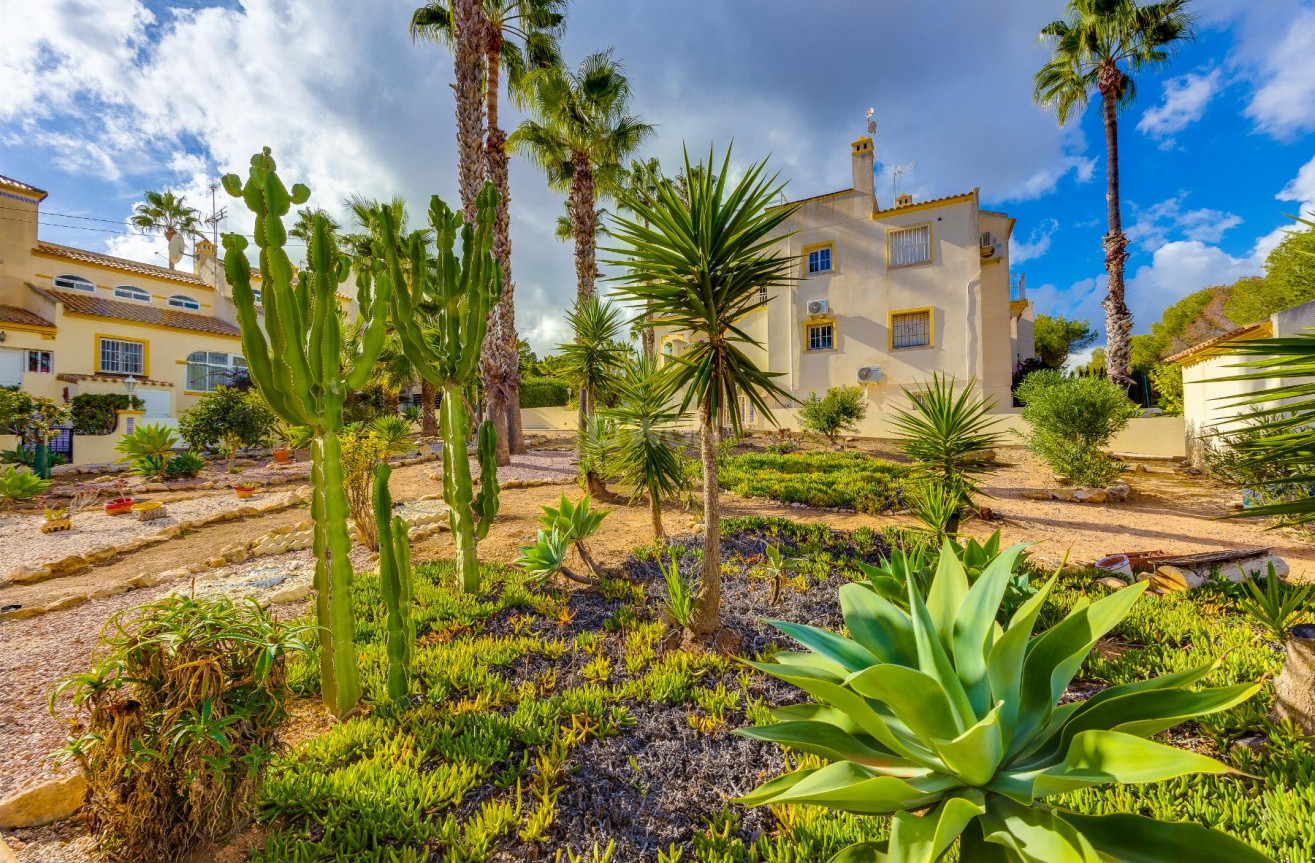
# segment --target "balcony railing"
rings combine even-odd
[[[1010,273],[1010,301],[1026,300],[1025,279],[1025,273]]]

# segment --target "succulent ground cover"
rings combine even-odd
[[[626,567],[636,582],[606,581],[599,590],[531,591],[518,571],[486,567],[481,594],[465,595],[448,588],[454,574],[442,563],[416,566],[416,682],[409,703],[394,707],[386,696],[383,600],[377,578],[364,574],[357,580],[357,641],[367,717],[351,719],[279,759],[270,770],[260,800],[261,817],[274,828],[253,861],[381,860],[778,861],[825,860],[850,843],[885,838],[888,820],[833,813],[807,804],[749,809],[730,802],[770,778],[820,760],[729,733],[767,719],[768,708],[807,700],[803,693],[725,656],[661,649],[662,566],[674,556],[685,574],[698,570],[698,540],[683,538],[669,545],[641,547]],[[1061,806],[1092,813],[1128,811],[1169,820],[1195,820],[1237,836],[1281,861],[1303,861],[1315,841],[1315,758],[1310,743],[1265,718],[1272,694],[1267,687],[1240,707],[1170,729],[1168,742],[1221,758],[1249,776],[1197,777],[1155,785],[1093,789],[1058,798]],[[743,656],[770,656],[787,644],[761,617],[839,629],[839,586],[862,577],[852,561],[872,562],[898,538],[867,531],[844,533],[777,520],[747,519],[725,522],[723,618],[742,632]],[[1185,669],[1224,656],[1206,685],[1226,685],[1275,673],[1282,657],[1235,609],[1236,588],[1220,586],[1185,594],[1144,598],[1088,659],[1066,697],[1087,697],[1105,686]],[[1106,595],[1087,572],[1062,575],[1038,627],[1053,625],[1081,598]],[[773,584],[762,563],[768,543],[805,562],[786,582],[779,605],[769,605]],[[293,684],[314,693],[319,666],[313,655],[292,665]],[[1237,743],[1257,731],[1270,737],[1260,748]]]
[[[893,462],[854,452],[801,452],[797,453],[750,453],[730,456],[724,459],[719,470],[719,481],[723,488],[745,497],[763,497],[787,503],[800,503],[820,507],[845,507],[873,514],[904,508],[906,491],[909,481],[904,476],[906,468]]]

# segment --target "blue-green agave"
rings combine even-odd
[[[1095,642],[1120,621],[1147,586],[1139,583],[1090,604],[1084,600],[1055,626],[1034,635],[1037,617],[1056,580],[1052,577],[1001,627],[995,618],[1023,546],[1010,547],[989,563],[971,586],[963,564],[947,542],[925,600],[910,579],[906,611],[861,582],[841,587],[840,600],[849,638],[815,627],[776,621],[773,625],[809,649],[749,664],[808,692],[816,701],[775,710],[778,723],[740,730],[740,734],[820,756],[831,763],[795,771],[768,782],[738,801],[749,805],[807,803],[859,814],[893,816],[889,841],[853,844],[832,858],[832,863],[933,863],[959,843],[959,860],[975,863],[1084,863],[1176,861],[1250,863],[1269,859],[1236,839],[1189,822],[1165,823],[1133,814],[1082,815],[1048,805],[1045,798],[1094,785],[1155,782],[1189,774],[1234,772],[1215,759],[1146,739],[1179,723],[1240,704],[1259,690],[1259,683],[1195,690],[1187,688],[1213,671],[1213,664],[1149,680],[1107,688],[1087,700],[1057,704]]]

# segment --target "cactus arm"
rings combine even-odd
[[[499,509],[499,498],[500,488],[498,483],[496,457],[497,432],[493,423],[486,418],[480,426],[478,434],[477,457],[480,468],[480,490],[474,499],[472,507],[479,517],[476,527],[476,537],[481,540],[486,537]]]
[[[440,414],[444,441],[443,458],[444,499],[449,508],[449,523],[454,538],[457,576],[465,591],[469,593],[477,592],[479,585],[479,575],[475,553],[474,523],[471,507],[472,496],[471,492],[472,482],[467,454],[467,438],[469,430],[469,419],[458,390],[444,390]]]
[[[409,553],[406,524],[402,517],[392,517],[392,501],[388,485],[391,467],[384,461],[375,467],[373,493],[374,513],[379,532],[379,570],[387,617],[386,623],[387,683],[389,699],[395,701],[405,700],[409,692],[411,646],[414,639],[414,626],[412,622]]]
[[[337,677],[334,664],[333,633],[328,626],[322,625],[331,617],[329,569],[326,560],[327,543],[324,513],[324,500],[319,490],[323,487],[322,457],[319,446],[312,444],[311,480],[314,491],[311,500],[311,511],[313,523],[313,552],[315,560],[313,583],[315,589],[316,618],[321,624],[317,629],[320,651],[321,696],[325,704],[335,710],[338,703]]]
[[[312,450],[319,452],[322,485],[316,487],[315,494],[321,497],[325,528],[323,561],[327,571],[328,626],[332,641],[332,660],[333,678],[336,685],[335,702],[330,706],[340,717],[355,706],[361,696],[354,643],[355,632],[352,599],[353,570],[349,555],[352,543],[347,527],[348,509],[341,466],[341,445],[336,432],[328,431],[316,440]]]

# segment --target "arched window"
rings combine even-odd
[[[143,289],[133,286],[125,285],[121,285],[114,288],[113,294],[117,298],[143,302],[150,302],[152,296]]]
[[[200,306],[199,302],[189,296],[183,295],[173,295],[168,300],[168,305],[173,307],[191,310],[199,310]]]
[[[53,286],[58,289],[71,290],[94,293],[95,287],[93,283],[87,279],[76,275],[60,275],[53,278]]]
[[[243,356],[219,352],[194,351],[187,357],[187,377],[186,390],[190,392],[210,392],[222,385],[230,385],[235,377],[246,369],[246,363]]]

